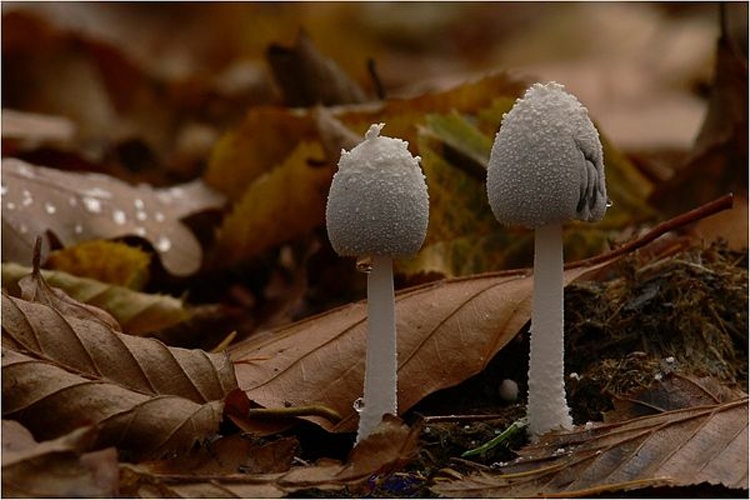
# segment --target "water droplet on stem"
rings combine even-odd
[[[353,403],[353,407],[355,411],[359,413],[363,411],[365,406],[365,404],[364,399],[361,397],[356,399]]]

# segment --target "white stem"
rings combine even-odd
[[[534,284],[532,319],[531,324],[528,407],[529,425],[529,432],[534,439],[549,430],[560,428],[567,429],[572,428],[572,421],[566,400],[564,383],[563,294],[563,250],[562,225],[556,224],[535,228]]]
[[[363,405],[360,415],[357,443],[367,437],[381,421],[385,413],[397,414],[397,358],[394,291],[392,261],[391,256],[373,256],[371,269],[368,275],[368,306],[366,360]]]

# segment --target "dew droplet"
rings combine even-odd
[[[45,202],[44,206],[45,210],[45,212],[51,215],[56,213],[57,209],[55,205],[50,202]]]
[[[145,208],[145,204],[143,200],[138,198],[137,197],[134,201],[134,205],[136,209],[140,211],[144,209]]]
[[[72,196],[68,199],[68,202],[71,207],[75,207],[78,205],[78,201],[76,197]]]
[[[0,189],[0,196],[2,196],[6,195],[8,191],[8,187],[7,186],[3,184],[1,188]]]
[[[82,234],[83,232],[83,226],[80,224],[76,224],[74,227],[74,232],[77,234]]]
[[[28,232],[28,228],[26,224],[21,224],[19,227],[19,231],[21,234],[25,234]]]
[[[100,200],[96,198],[90,197],[84,197],[82,200],[84,204],[86,210],[91,213],[100,213],[102,209],[102,205]]]
[[[136,235],[141,237],[145,237],[146,235],[146,229],[143,227],[138,226],[135,230]]]
[[[154,215],[154,217],[155,221],[159,222],[163,222],[165,219],[165,218],[164,214],[160,212],[156,212]]]
[[[613,206],[613,204],[612,200],[608,198],[606,203],[606,207],[609,208]]]
[[[156,240],[155,244],[155,248],[159,251],[162,252],[166,252],[170,250],[172,245],[171,241],[167,237],[163,236],[161,236]]]
[[[146,212],[140,210],[136,212],[136,218],[137,220],[142,222],[146,220],[147,220],[148,216]]]
[[[100,198],[104,198],[108,199],[112,198],[112,194],[110,191],[100,188],[96,187],[88,190],[84,193],[89,197]]]
[[[356,399],[353,403],[353,408],[356,412],[360,413],[364,410],[365,406],[365,404],[364,399],[361,397]]]
[[[28,178],[32,178],[34,177],[34,173],[32,169],[27,165],[20,163],[17,166],[17,172],[20,176]]]
[[[23,206],[29,206],[34,203],[33,202],[33,197],[30,191],[26,189],[25,188],[22,192],[23,199],[21,203],[22,203]]]
[[[127,221],[127,217],[124,211],[118,209],[113,211],[112,217],[114,222],[119,225],[124,225]]]

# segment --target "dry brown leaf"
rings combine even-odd
[[[176,396],[152,396],[130,390],[102,379],[94,379],[75,374],[51,363],[37,360],[8,348],[4,344],[2,350],[3,417],[20,421],[39,439],[53,439],[70,432],[84,425],[99,425],[96,447],[116,446],[131,453],[134,458],[158,458],[167,454],[187,450],[196,442],[216,432],[222,417],[223,402],[219,401],[201,404]]]
[[[29,431],[17,422],[3,419],[2,426],[2,492],[4,497],[111,497],[117,495],[119,474],[116,449],[110,448],[95,452],[85,453],[96,440],[96,427],[82,427],[54,440],[37,443]]]
[[[305,30],[300,30],[294,45],[290,48],[275,44],[269,47],[266,56],[276,81],[283,93],[285,104],[291,107],[312,106],[318,104],[329,106],[339,104],[360,103],[367,100],[363,90],[343,72],[335,62],[320,53]]]
[[[490,497],[580,496],[622,491],[654,486],[690,486],[705,482],[733,489],[748,489],[748,400],[746,396],[732,402],[673,411],[613,424],[583,426],[571,432],[550,435],[540,443],[521,449],[519,459],[501,468],[498,474],[478,473],[459,480],[440,482],[431,488],[434,492],[442,496]]]
[[[741,47],[746,43],[739,37],[733,37],[726,26],[721,26],[722,32],[717,42],[713,83],[707,112],[689,158],[674,175],[651,194],[649,201],[669,212],[676,213],[698,203],[703,203],[725,193],[733,192],[746,198],[748,185],[748,55]],[[747,17],[747,5],[727,5],[720,7],[727,10],[722,19],[732,18],[741,19]],[[748,27],[745,22],[745,34]]]
[[[3,344],[93,378],[148,395],[174,395],[199,403],[222,400],[227,393],[236,387],[232,366],[224,354],[208,354],[203,351],[168,347],[156,340],[125,335],[112,328],[115,321],[102,310],[91,306],[85,306],[71,299],[63,300],[39,278],[31,276],[23,284],[24,296],[37,302],[12,297],[2,293],[2,321]]]
[[[396,417],[387,415],[370,436],[356,445],[345,464],[329,459],[322,459],[312,466],[293,467],[287,472],[268,474],[181,474],[167,473],[151,465],[125,466],[123,470],[124,483],[122,493],[126,495],[147,495],[190,497],[200,496],[215,497],[278,497],[307,489],[330,490],[340,490],[348,486],[351,491],[367,492],[366,481],[375,474],[385,473],[398,467],[412,458],[417,448],[419,428],[411,429]]]
[[[674,373],[667,373],[657,384],[628,397],[614,399],[614,410],[604,414],[604,422],[611,422],[620,421],[675,410],[701,406],[708,406],[741,399],[744,395],[741,391],[724,386],[719,379],[708,377],[697,378],[693,376]]]
[[[192,311],[187,309],[182,300],[166,295],[148,294],[86,278],[71,275],[65,272],[41,270],[42,275],[47,283],[63,291],[68,296],[78,302],[91,305],[105,310],[115,318],[117,324],[112,327],[118,329],[120,325],[123,331],[133,335],[145,335],[153,333],[182,322],[191,317]],[[20,296],[18,281],[32,273],[32,269],[15,263],[2,263],[2,283],[9,295]]]
[[[202,249],[194,234],[180,222],[181,218],[198,211],[223,205],[223,197],[214,192],[199,181],[162,190],[157,190],[147,185],[132,186],[113,177],[101,174],[68,172],[37,166],[15,159],[4,159],[2,163],[3,237],[3,259],[29,265],[32,257],[31,250],[37,237],[52,231],[62,244],[67,245],[93,239],[105,239],[131,235],[146,238],[158,253],[166,269],[175,275],[189,275],[201,267]]]
[[[399,368],[399,410],[403,412],[434,391],[455,385],[481,371],[498,351],[517,334],[530,317],[532,278],[529,273],[497,273],[437,282],[403,291],[396,296]],[[357,302],[274,331],[252,337],[231,347],[230,355],[234,363],[239,385],[250,399],[265,407],[299,406],[317,404],[327,405],[345,418],[335,425],[322,418],[309,418],[329,430],[342,432],[355,430],[357,414],[351,405],[362,394],[365,352],[366,302]],[[566,283],[601,265],[566,270]]]

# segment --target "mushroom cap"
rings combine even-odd
[[[329,238],[335,251],[343,256],[386,255],[408,255],[416,253],[422,245],[427,231],[429,208],[429,200],[424,176],[419,166],[420,157],[413,157],[407,148],[408,143],[400,139],[378,136],[384,124],[372,124],[365,136],[365,140],[348,152],[343,150],[330,188],[326,210],[326,221]]]
[[[531,227],[563,223],[570,220],[598,221],[604,216],[608,203],[606,192],[602,146],[596,129],[588,116],[586,108],[560,84],[552,82],[546,84],[536,83],[530,87],[522,98],[517,100],[512,109],[503,116],[502,124],[496,136],[488,164],[487,187],[488,198],[494,215],[500,223]]]

